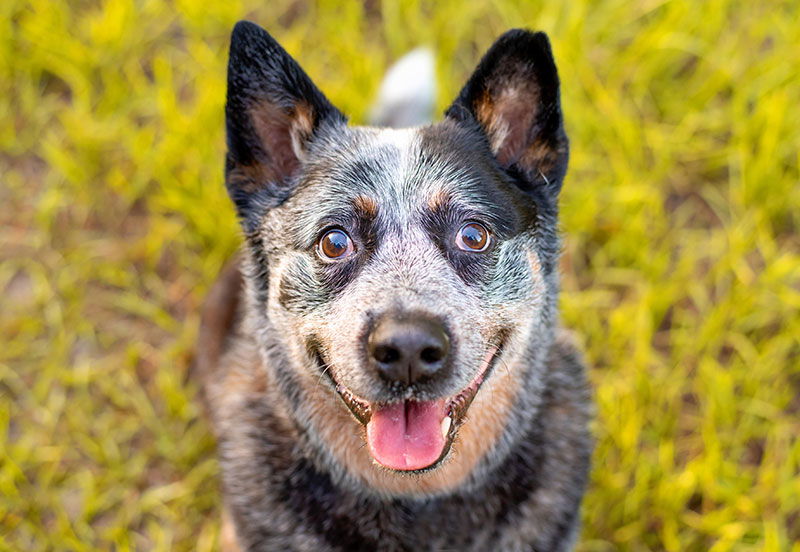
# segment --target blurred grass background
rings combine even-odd
[[[524,26],[549,32],[562,78],[564,106],[574,151],[562,198],[564,242],[563,322],[576,330],[589,358],[598,403],[593,478],[584,506],[581,551],[632,550],[800,550],[800,173],[800,22],[797,2],[618,0],[555,2],[374,1],[355,3],[294,1],[6,0],[0,3],[0,446],[0,550],[213,550],[220,529],[217,469],[208,428],[193,399],[196,389],[186,378],[203,295],[239,242],[237,226],[223,187],[223,111],[227,41],[233,23],[247,17],[267,27],[295,56],[334,102],[361,123],[388,64],[418,44],[434,46],[439,64],[439,108],[445,108],[491,41],[509,27]]]

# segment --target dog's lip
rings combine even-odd
[[[438,466],[448,454],[459,428],[466,420],[466,414],[468,409],[482,385],[491,375],[504,349],[505,341],[500,335],[501,339],[493,340],[498,345],[493,345],[488,348],[486,354],[491,356],[482,369],[467,386],[448,400],[445,407],[445,416],[443,423],[448,419],[450,420],[445,443],[440,457],[430,465],[423,469],[411,471],[404,471],[404,473],[425,472]],[[340,397],[357,421],[365,426],[369,423],[373,410],[372,403],[359,397],[343,385],[337,382],[330,370],[324,368],[327,364],[322,357],[319,351],[315,350],[316,361],[328,377]]]
[[[334,382],[336,391],[342,399],[356,419],[365,426],[369,423],[372,413],[372,409],[369,403],[355,396],[349,389],[342,385],[335,382],[332,375],[330,377]]]
[[[361,423],[366,426],[371,417],[372,411],[370,407],[370,403],[358,397],[346,387],[338,383],[331,372],[329,365],[322,356],[318,348],[314,347],[313,354],[317,365],[327,377],[339,395],[354,417]]]

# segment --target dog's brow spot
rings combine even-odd
[[[361,195],[354,198],[352,203],[354,208],[359,216],[365,219],[373,219],[377,216],[378,208],[377,202],[371,197]]]
[[[450,195],[447,191],[440,189],[432,194],[428,200],[428,207],[430,211],[435,212],[443,210],[451,200]]]

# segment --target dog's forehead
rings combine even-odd
[[[405,129],[380,129],[365,127],[350,127],[347,132],[327,140],[314,152],[307,175],[307,187],[314,188],[315,194],[336,196],[339,200],[352,201],[358,198],[368,197],[375,200],[379,207],[404,207],[410,211],[414,211],[444,197],[469,199],[479,188],[495,184],[494,168],[485,146],[477,140],[470,140],[446,127],[433,126]]]
[[[340,177],[335,183],[351,189],[357,193],[365,193],[373,197],[381,204],[396,204],[417,201],[422,191],[418,186],[409,186],[409,177],[415,167],[418,147],[418,134],[416,129],[352,129],[360,135],[356,148],[350,150],[351,156],[342,160],[335,175]]]

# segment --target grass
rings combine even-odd
[[[800,154],[800,48],[800,10],[796,2],[690,1],[461,2],[457,0],[349,3],[277,0],[220,2],[133,0],[5,0],[0,3],[0,413],[0,550],[213,550],[217,544],[220,500],[212,439],[193,399],[197,388],[186,377],[198,323],[198,308],[218,269],[239,243],[237,226],[222,184],[224,79],[228,33],[236,20],[249,17],[272,31],[334,101],[357,122],[362,121],[387,64],[420,43],[434,46],[438,60],[439,107],[444,109],[492,39],[512,25],[543,29],[551,35],[563,82],[564,106],[574,151],[562,198],[564,324],[576,330],[590,362],[597,404],[593,477],[583,510],[582,552],[620,550],[718,551],[737,550],[800,551]]]

